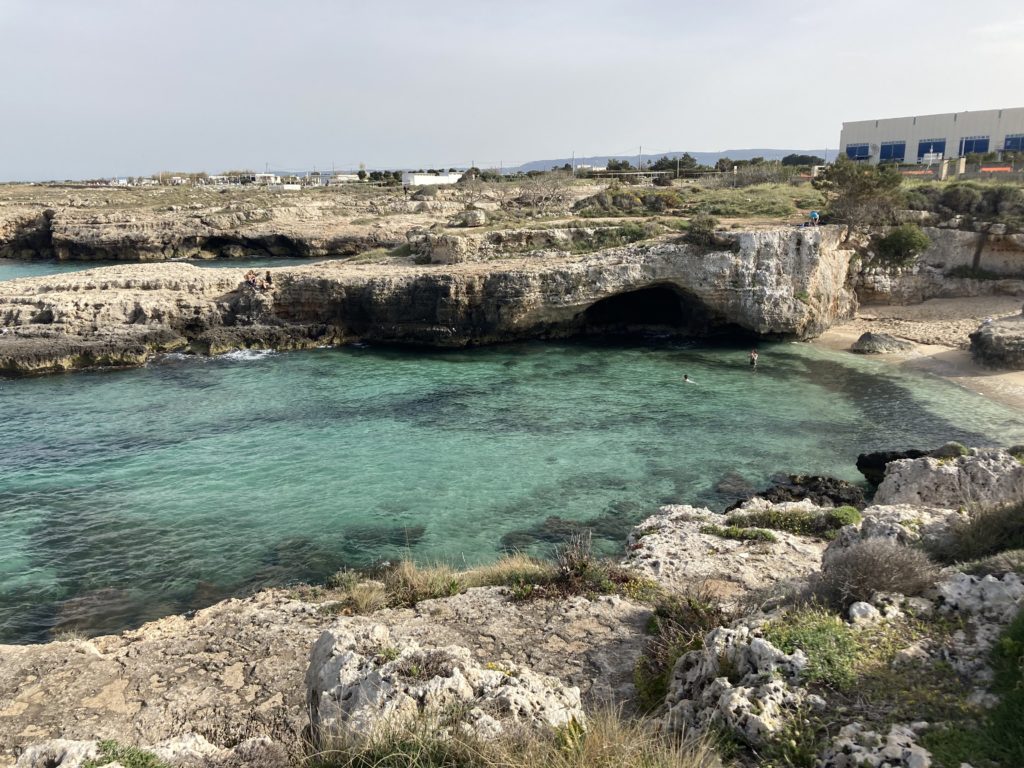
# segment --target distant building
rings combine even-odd
[[[109,182],[109,186],[129,186],[129,182],[128,178],[112,178]]]
[[[840,148],[850,159],[876,164],[880,162],[928,163],[975,153],[982,154],[993,152],[1024,152],[1024,107],[941,114],[851,122],[843,123],[840,140]]]
[[[331,185],[347,184],[352,183],[357,183],[361,181],[358,173],[347,173],[335,172],[330,178],[328,183]]]
[[[463,176],[463,172],[448,172],[435,175],[435,174],[406,171],[402,173],[402,185],[407,186],[448,185],[457,183]]]

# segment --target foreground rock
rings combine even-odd
[[[996,449],[971,449],[968,454],[940,458],[928,457],[898,460],[887,464],[884,480],[877,490],[874,500],[879,505],[910,504],[956,509],[962,507],[990,507],[1024,500],[1024,465],[1007,451]]]
[[[283,591],[267,591],[245,600],[229,600],[187,617],[166,618],[122,635],[30,646],[0,646],[0,766],[10,763],[21,747],[53,738],[83,740],[113,738],[127,744],[154,745],[177,733],[192,731],[220,748],[265,735],[293,755],[301,754],[302,734],[309,721],[304,681],[311,649],[324,630],[338,621],[322,611],[322,606],[289,598]],[[617,598],[511,601],[505,589],[474,589],[449,599],[422,602],[414,609],[389,610],[343,620],[353,631],[372,625],[386,625],[395,648],[461,646],[470,650],[477,663],[520,665],[580,689],[584,702],[629,700],[633,694],[633,673],[651,609]]]
[[[330,749],[333,744],[357,741],[373,741],[429,722],[431,730],[441,736],[463,732],[486,741],[507,734],[509,727],[540,731],[556,729],[574,723],[586,726],[578,688],[565,686],[554,677],[542,676],[513,663],[480,665],[468,649],[458,646],[424,649],[411,640],[396,648],[385,625],[373,625],[353,631],[346,621],[324,632],[313,650],[306,679],[313,742],[321,749]]]
[[[972,357],[978,362],[989,367],[1024,370],[1024,313],[988,322],[969,335]]]
[[[658,514],[645,520],[632,531],[628,538],[626,564],[654,579],[667,588],[682,591],[704,583],[723,597],[734,597],[751,590],[767,588],[779,583],[803,578],[819,567],[826,543],[778,531],[771,532],[776,541],[744,541],[727,538],[709,532],[713,527],[725,525],[725,518],[706,509],[682,505],[662,506]],[[818,509],[805,501],[796,507],[808,510]]]
[[[183,264],[133,265],[0,283],[0,372],[29,373],[102,365],[137,365],[155,352],[175,350],[215,353],[239,347],[292,348],[359,340],[442,346],[458,346],[524,339],[658,330],[684,335],[703,335],[725,327],[754,333],[807,339],[854,312],[855,299],[845,283],[847,255],[840,248],[840,231],[820,227],[813,234],[790,229],[736,234],[737,248],[709,252],[696,246],[669,243],[613,249],[588,256],[429,267],[362,265],[337,262],[269,271],[270,280],[247,281],[241,270],[206,270]]]

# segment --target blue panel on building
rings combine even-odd
[[[870,149],[869,144],[848,144],[846,147],[846,153],[849,158],[854,159],[867,159],[870,155]]]
[[[972,153],[985,153],[989,151],[989,137],[969,137],[961,140],[961,147],[960,154],[964,155]]]
[[[1024,151],[1024,134],[1018,134],[1014,135],[1006,135],[1004,143],[1004,151],[1009,151],[1020,152]]]
[[[880,161],[901,162],[905,159],[906,142],[883,142],[880,147]]]
[[[941,154],[945,157],[945,147],[946,143],[944,139],[942,140],[927,140],[919,142],[917,155],[918,155],[918,162],[923,161],[925,154]]]

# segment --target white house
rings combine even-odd
[[[448,185],[457,183],[463,176],[463,172],[448,172],[436,175],[427,173],[420,173],[408,171],[404,171],[402,175],[402,185],[409,186]]]
[[[353,183],[358,183],[360,180],[358,173],[347,173],[335,172],[330,178],[328,183],[331,185],[335,185]]]

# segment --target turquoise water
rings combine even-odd
[[[579,520],[592,526],[607,551],[620,551],[628,528],[666,502],[694,502],[721,509],[734,498],[714,491],[721,478],[737,474],[757,486],[777,471],[820,473],[858,480],[854,460],[860,450],[935,445],[954,438],[974,445],[1024,442],[1022,415],[934,378],[905,374],[881,363],[793,343],[763,347],[759,371],[749,371],[744,349],[665,344],[630,348],[531,344],[443,353],[351,348],[292,353],[237,353],[212,360],[170,356],[143,369],[0,381],[0,642],[40,641],[65,628],[94,633],[117,630],[265,585],[323,578],[342,566],[364,566],[404,555],[459,564],[493,560],[505,547],[547,553]]]
[[[81,271],[94,268],[122,264],[135,264],[139,262],[109,261],[58,261],[54,260],[32,261],[0,259],[0,282],[25,277],[33,277]],[[183,262],[202,267],[217,268],[253,268],[257,269],[288,266],[299,266],[315,263],[324,259],[280,258],[253,258],[249,259],[193,260]]]

